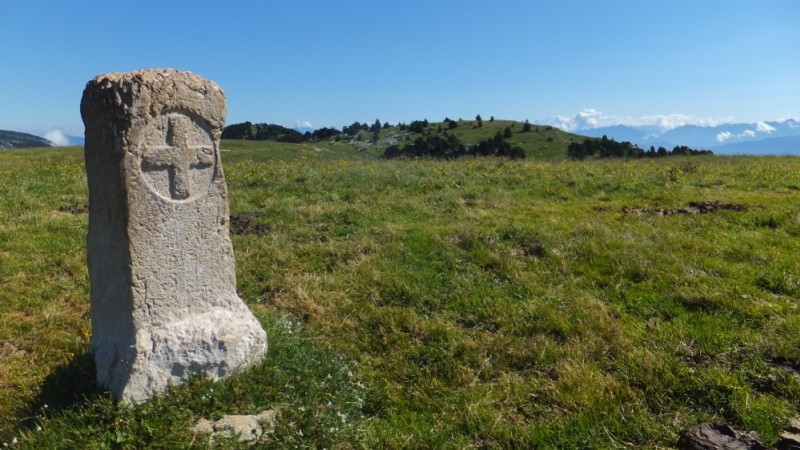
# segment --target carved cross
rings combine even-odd
[[[189,198],[193,192],[192,179],[192,169],[201,169],[214,165],[214,154],[212,145],[189,145],[189,135],[192,123],[187,116],[171,116],[169,121],[166,139],[166,145],[158,146],[150,146],[145,149],[143,156],[143,163],[150,167],[168,170],[170,193],[172,199],[181,200]]]

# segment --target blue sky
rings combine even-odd
[[[293,1],[84,1],[0,0],[0,128],[41,134],[57,129],[77,136],[84,132],[78,106],[85,82],[101,73],[158,67],[188,70],[219,83],[228,95],[228,124],[246,121],[340,127],[353,122],[431,120],[476,116],[538,121],[555,115],[574,119],[579,112],[593,124],[663,119],[692,123],[800,119],[800,0],[737,1],[684,0],[440,1],[297,0]]]

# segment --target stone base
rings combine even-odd
[[[173,385],[177,385],[191,376],[197,374],[204,374],[212,380],[217,380],[249,366],[258,361],[265,355],[268,346],[266,333],[252,314],[245,307],[235,313],[228,309],[216,308],[212,311],[192,315],[163,325],[141,330],[136,337],[136,341],[128,355],[120,355],[112,349],[104,348],[98,345],[94,350],[98,368],[98,383],[110,391],[115,398],[127,403],[140,403]],[[95,336],[95,345],[104,341]]]

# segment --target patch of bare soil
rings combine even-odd
[[[25,350],[21,349],[11,342],[6,340],[0,340],[0,360],[2,360],[16,356],[21,356],[25,354]]]
[[[683,208],[672,209],[664,208],[645,208],[623,207],[622,212],[627,215],[657,215],[668,216],[680,214],[705,214],[723,211],[747,211],[747,206],[742,204],[726,203],[718,201],[706,201],[702,202],[689,202],[687,206]]]
[[[266,216],[266,214],[262,212],[244,212],[242,213],[230,215],[230,233],[234,235],[241,235],[250,234],[258,236],[264,235],[270,231],[271,227],[268,223],[258,223],[255,219]]]
[[[76,215],[84,214],[88,213],[88,205],[79,206],[74,204],[73,205],[59,206],[58,211]]]

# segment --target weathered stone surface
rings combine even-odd
[[[92,349],[97,367],[97,381],[118,399],[138,403],[197,372],[217,379],[257,361],[267,350],[266,333],[235,292],[234,255],[229,235],[229,215],[226,187],[219,154],[219,142],[226,114],[225,95],[216,84],[190,73],[164,69],[100,75],[87,84],[80,107],[86,130],[85,154],[89,191],[89,227],[87,251],[91,291],[93,340]]]
[[[685,430],[681,435],[676,448],[683,450],[763,450],[765,449],[754,437],[747,433],[740,432],[727,425],[721,425],[709,423],[703,423],[691,429]]]

